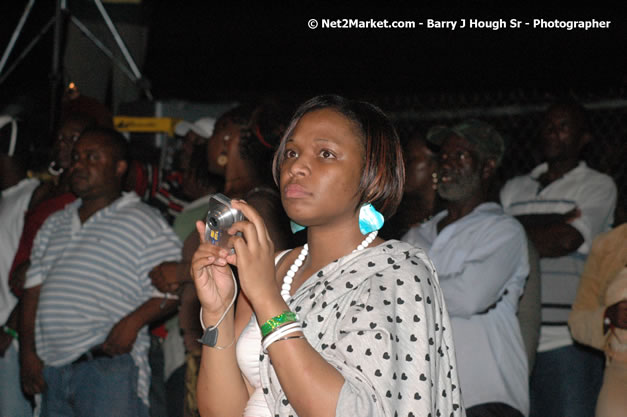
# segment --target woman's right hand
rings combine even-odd
[[[198,298],[201,304],[203,311],[203,316],[208,318],[213,317],[217,318],[223,313],[230,303],[234,293],[235,289],[232,276],[232,271],[226,260],[229,251],[212,244],[205,242],[205,224],[201,221],[196,221],[197,230],[200,236],[200,245],[192,257],[191,268],[191,275],[194,281]]]

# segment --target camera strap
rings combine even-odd
[[[237,297],[237,290],[238,288],[236,279],[231,269],[231,274],[234,286],[234,292],[233,297],[230,303],[222,315],[219,319],[216,324],[209,327],[206,327],[203,321],[202,316],[202,306],[200,312],[200,322],[204,332],[203,336],[199,339],[197,341],[202,344],[219,349],[224,349],[232,345],[233,342],[226,346],[221,347],[216,345],[218,338],[218,327],[224,319],[230,310],[233,306]]]

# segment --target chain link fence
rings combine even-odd
[[[540,125],[544,112],[550,103],[558,97],[553,93],[536,90],[516,90],[507,92],[455,93],[444,93],[417,95],[374,96],[365,98],[381,106],[393,120],[403,140],[416,131],[424,136],[430,127],[437,124],[451,125],[467,118],[478,118],[490,123],[502,134],[508,146],[495,185],[495,191],[506,181],[514,176],[526,173],[539,163],[538,140]],[[569,94],[587,108],[594,138],[585,148],[582,156],[589,166],[613,177],[616,183],[619,194],[615,218],[617,224],[627,221],[625,212],[627,208],[627,163],[627,101],[624,89],[601,91],[570,91]]]

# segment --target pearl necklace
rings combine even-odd
[[[308,244],[305,244],[297,258],[292,265],[291,265],[283,279],[281,295],[285,301],[289,300],[291,287],[295,274],[303,264],[308,254]],[[379,231],[373,231],[351,252],[353,253],[362,250],[369,246],[376,237]]]

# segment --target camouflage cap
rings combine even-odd
[[[464,138],[476,147],[483,155],[495,158],[497,166],[500,164],[505,150],[505,143],[503,138],[493,126],[485,122],[475,119],[469,119],[451,127],[441,125],[432,127],[427,133],[427,140],[439,146],[452,135],[456,135]]]

